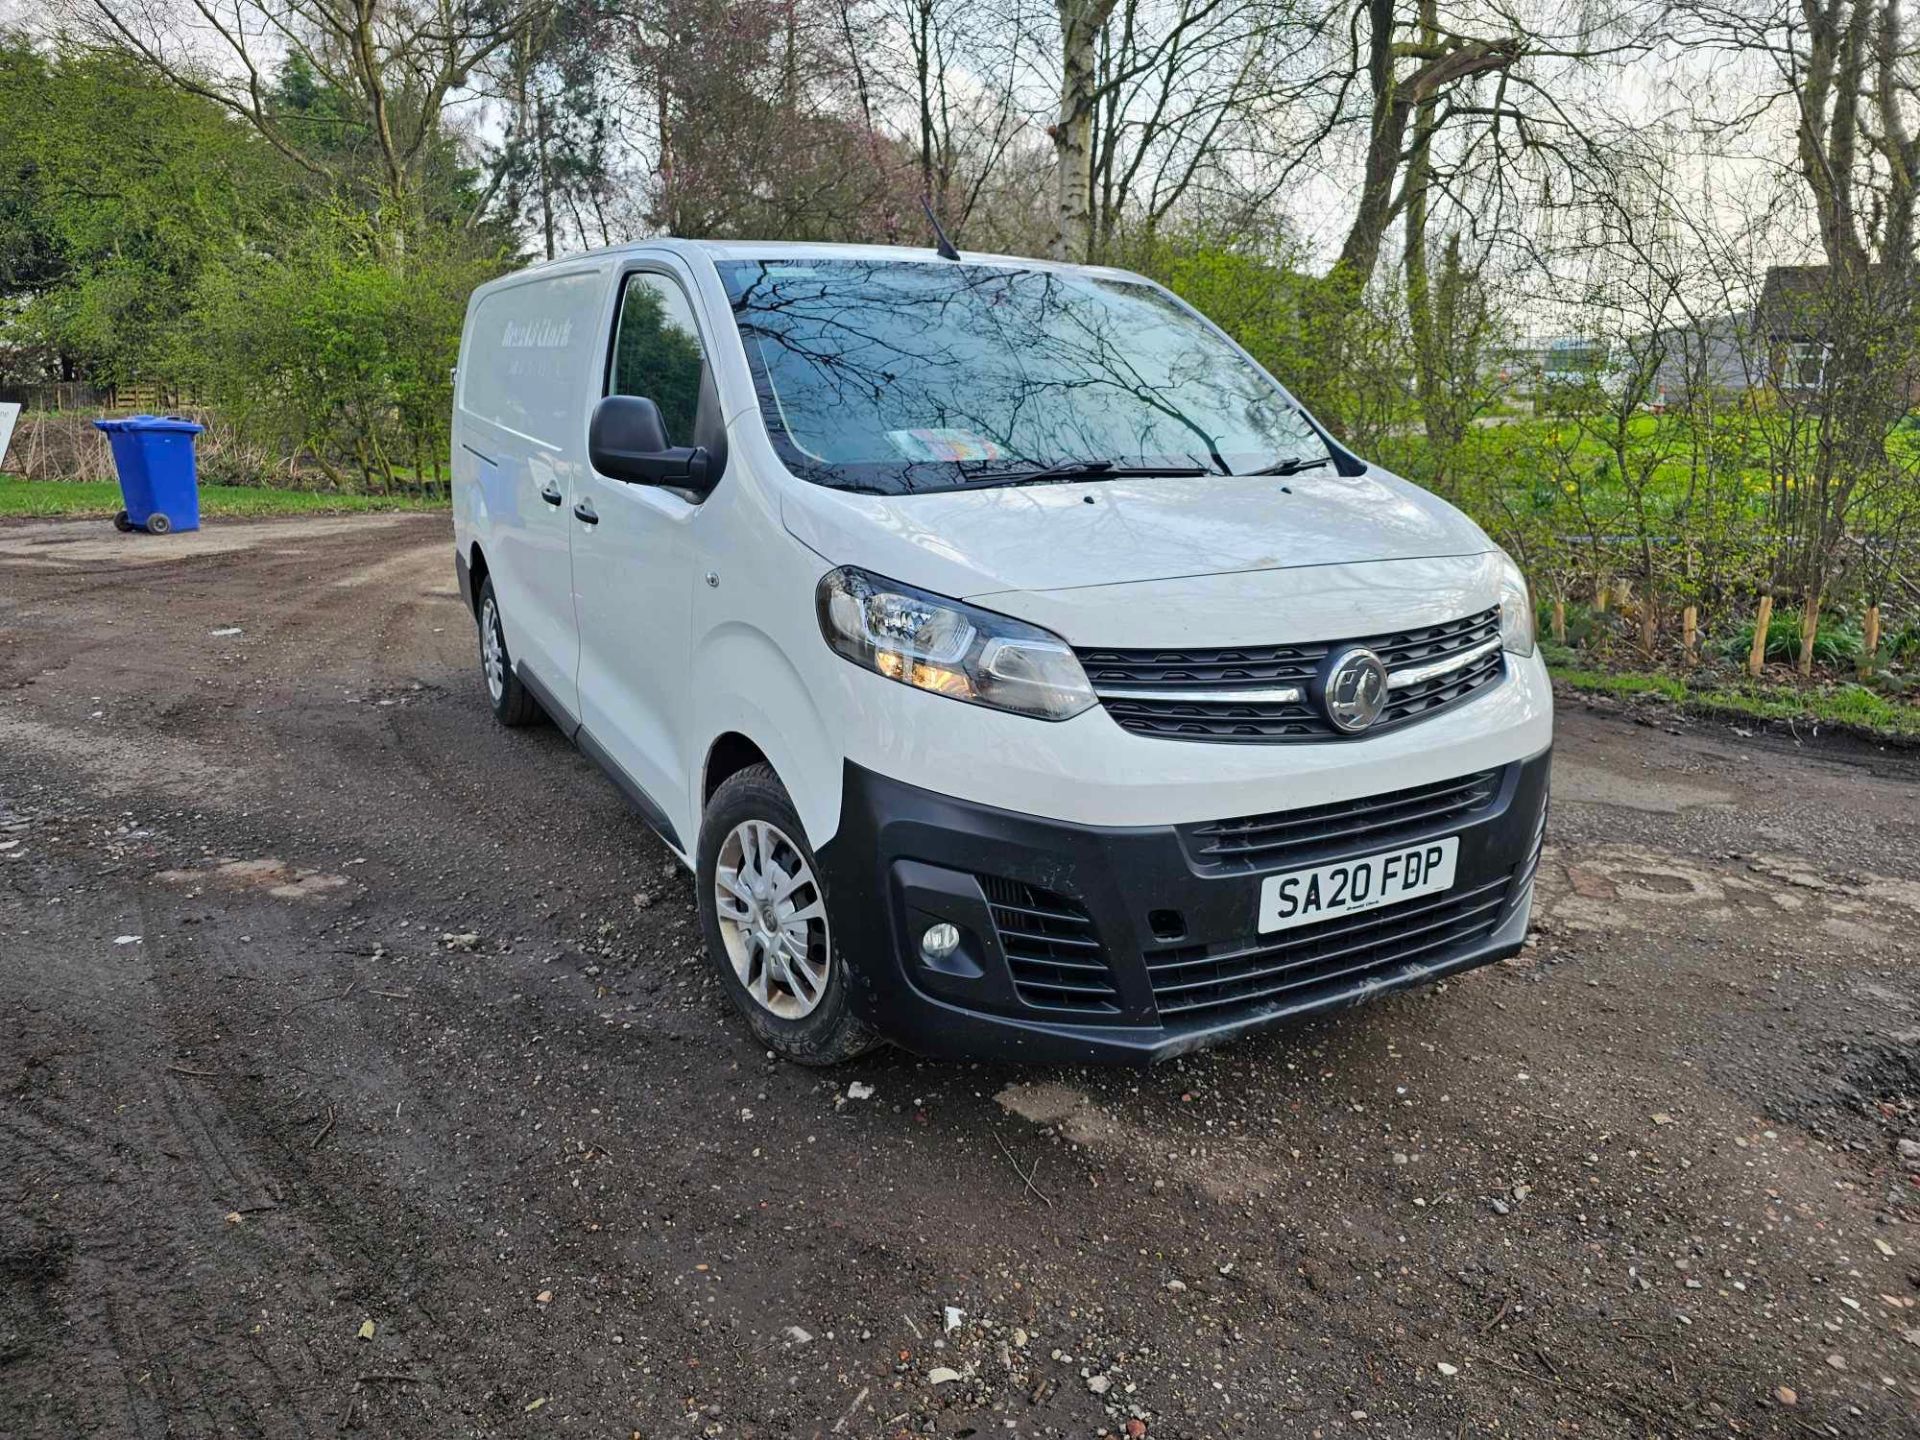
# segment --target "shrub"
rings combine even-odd
[[[1843,668],[1856,664],[1862,653],[1864,641],[1860,631],[1848,622],[1823,616],[1817,623],[1813,659],[1824,667]],[[1800,612],[1777,609],[1770,618],[1764,650],[1765,660],[1786,664],[1797,663],[1802,644],[1802,624]],[[1729,659],[1745,660],[1750,654],[1754,638],[1754,621],[1748,620],[1722,644],[1722,653]]]
[[[1596,638],[1610,633],[1616,622],[1610,621],[1609,613],[1596,610],[1591,604],[1569,600],[1565,605],[1566,646],[1577,648],[1586,647]],[[1538,633],[1543,636],[1550,636],[1552,607],[1548,602],[1538,607]]]
[[[202,282],[179,367],[240,436],[274,454],[308,458],[341,487],[388,491],[439,479],[447,447],[453,366],[466,297],[498,264],[452,251],[416,251],[403,266],[369,252],[347,228],[315,224],[300,247],[285,255],[255,257],[215,268]]]

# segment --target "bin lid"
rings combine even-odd
[[[203,434],[205,427],[199,423],[179,417],[169,417],[140,414],[123,419],[112,420],[98,419],[93,422],[98,429],[109,432],[133,432]]]

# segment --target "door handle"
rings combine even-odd
[[[588,524],[597,524],[599,520],[597,513],[589,501],[583,500],[573,505],[573,514],[579,520]]]
[[[539,492],[542,499],[552,506],[560,506],[563,502],[563,494],[553,482],[549,481]]]

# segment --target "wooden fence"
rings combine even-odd
[[[154,381],[139,381],[120,386],[101,388],[82,382],[49,382],[31,385],[0,385],[0,402],[20,403],[27,413],[54,413],[64,411],[82,411],[105,414],[172,413],[192,406],[193,401],[178,388]]]

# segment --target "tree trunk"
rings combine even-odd
[[[1490,40],[1465,40],[1454,36],[1441,44],[1436,25],[1433,44],[1413,46],[1416,53],[1423,53],[1420,67],[1402,79],[1395,66],[1395,0],[1365,0],[1368,18],[1367,65],[1371,120],[1358,207],[1335,267],[1355,302],[1372,278],[1387,231],[1408,199],[1406,186],[1398,187],[1408,155],[1408,128],[1416,110],[1429,102],[1438,102],[1451,87],[1474,75],[1509,68],[1524,51],[1519,36]]]
[[[676,176],[675,143],[670,86],[663,68],[656,76],[656,122],[658,133],[660,211],[666,235],[677,236],[683,233],[678,207]]]
[[[931,25],[932,9],[930,0],[921,0],[918,13],[918,28],[913,43],[919,106],[921,192],[937,210],[943,197],[935,194],[933,157],[934,141],[934,125],[931,82]]]
[[[1091,258],[1091,134],[1097,95],[1097,41],[1118,0],[1056,0],[1062,33],[1062,74],[1057,121],[1050,131],[1054,153],[1056,202],[1056,232],[1049,252],[1053,259],[1083,262]]]
[[[1335,269],[1344,270],[1357,295],[1370,281],[1394,208],[1394,188],[1401,169],[1408,110],[1397,81],[1393,54],[1394,0],[1367,0],[1368,30],[1368,79],[1371,103],[1371,123],[1357,210]]]
[[[1432,477],[1436,487],[1444,491],[1449,444],[1438,409],[1439,355],[1433,310],[1427,238],[1431,160],[1430,145],[1435,109],[1431,96],[1418,104],[1415,122],[1415,140],[1406,162],[1403,263],[1405,290],[1416,394],[1427,436]],[[1436,0],[1420,0],[1420,40],[1430,45],[1436,35]]]
[[[548,113],[545,98],[537,100],[537,154],[538,176],[545,258],[552,261],[556,256],[555,231],[548,157]]]

